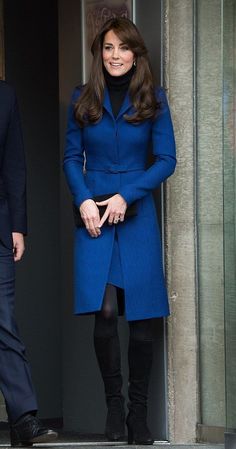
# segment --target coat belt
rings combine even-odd
[[[113,164],[105,166],[96,165],[96,164],[87,163],[86,166],[86,170],[89,171],[100,171],[113,174],[129,172],[141,170],[145,170],[145,166],[142,164],[136,166],[128,167],[124,165],[120,164]]]

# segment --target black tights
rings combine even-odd
[[[108,338],[117,335],[118,313],[117,288],[111,284],[107,284],[104,297],[102,308],[100,311],[95,314],[95,319],[94,338]],[[146,320],[128,321],[130,333],[130,338],[134,340],[145,341],[153,341],[152,324],[152,319],[144,319]]]

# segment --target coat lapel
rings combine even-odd
[[[128,110],[129,109],[133,106],[131,102],[130,97],[128,93],[129,92],[127,92],[122,105],[120,110],[117,116],[116,120],[120,118],[120,116],[123,116]]]
[[[112,117],[115,120],[118,120],[121,117],[119,116],[123,116],[126,111],[132,107],[132,104],[128,93],[127,93],[123,102],[120,110],[116,118],[116,119],[114,117],[112,110],[109,93],[107,88],[105,88],[104,97],[103,106],[106,110]]]

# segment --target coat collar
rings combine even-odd
[[[116,118],[114,118],[111,105],[109,93],[107,88],[105,86],[104,97],[103,106],[110,115],[112,116],[113,120],[117,120],[122,116],[123,116],[125,112],[133,106],[130,99],[128,92],[127,92],[123,102],[120,110]]]

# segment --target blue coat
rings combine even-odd
[[[160,235],[152,193],[160,184],[174,172],[176,163],[174,134],[169,110],[164,90],[160,87],[156,92],[157,97],[161,102],[161,108],[155,120],[146,120],[139,124],[130,124],[123,118],[124,114],[131,114],[135,111],[127,94],[116,120],[113,115],[108,92],[105,89],[103,116],[99,123],[80,128],[74,118],[73,106],[80,93],[80,89],[75,89],[69,111],[64,162],[65,175],[75,203],[79,206],[84,200],[108,193],[119,193],[130,204],[137,201],[138,215],[114,226],[103,226],[101,236],[95,239],[90,236],[85,228],[76,229],[75,234],[75,314],[81,314],[101,310],[105,287],[107,282],[111,260],[116,229],[119,247],[125,294],[125,312],[127,320],[136,320],[169,315],[168,301],[163,272]],[[147,158],[151,141],[155,161],[151,167],[147,169]],[[84,173],[84,154],[86,159],[86,170]]]

